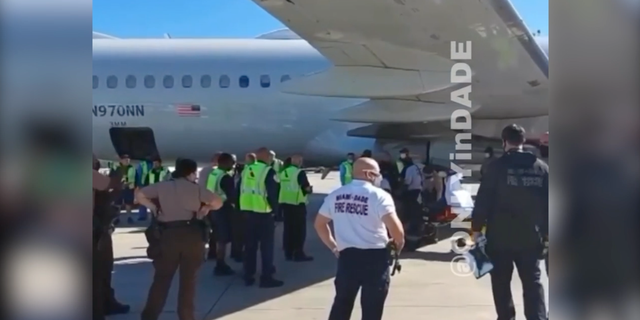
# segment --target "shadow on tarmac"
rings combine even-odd
[[[314,256],[315,260],[311,262],[293,262],[285,261],[282,249],[282,224],[276,225],[275,262],[277,270],[275,277],[286,282],[282,288],[262,289],[256,286],[246,287],[242,279],[242,265],[229,260],[227,261],[236,272],[236,276],[226,277],[214,277],[212,272],[216,262],[206,261],[199,272],[196,299],[196,314],[198,319],[216,319],[248,309],[274,299],[283,299],[282,303],[291,304],[287,295],[292,292],[302,290],[333,278],[336,270],[336,259],[318,238],[313,227],[313,220],[326,194],[312,194],[310,198],[308,209],[307,238],[305,250],[308,254]],[[126,240],[116,240],[116,246],[121,241],[133,254],[117,257],[114,269],[113,284],[118,300],[131,305],[131,314],[114,316],[111,319],[137,319],[144,306],[153,275],[153,266],[144,253],[146,243],[143,235],[133,235],[141,232],[145,229],[131,231],[121,231]],[[161,319],[176,319],[176,315],[178,283],[176,275]],[[313,295],[313,290],[309,290],[304,295]],[[258,270],[260,270],[260,256],[258,252]],[[330,283],[321,286],[334,285]]]

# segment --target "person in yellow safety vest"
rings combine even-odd
[[[227,244],[231,242],[232,238],[232,217],[235,213],[236,191],[234,184],[233,176],[228,172],[232,172],[235,165],[235,161],[230,153],[221,153],[218,158],[218,166],[212,170],[207,179],[206,184],[206,188],[221,197],[224,201],[223,206],[219,209],[210,213],[210,217],[212,220],[212,224],[216,230],[216,265],[214,269],[214,275],[219,276],[229,276],[235,273],[225,261]]]
[[[149,170],[144,179],[141,186],[147,186],[163,181],[169,180],[170,176],[170,172],[169,169],[163,166],[161,160],[158,159],[153,161],[151,170]]]
[[[135,166],[131,165],[129,156],[125,154],[120,156],[120,163],[113,168],[110,173],[110,176],[116,172],[120,167],[125,167],[123,170],[124,174],[122,180],[122,188],[121,197],[118,204],[126,210],[127,217],[131,217],[132,210],[134,203],[135,187],[136,175],[136,171]],[[114,220],[114,224],[119,224],[120,220],[118,218]]]
[[[216,152],[212,157],[211,166],[204,167],[199,171],[198,176],[197,182],[200,187],[206,188],[207,181],[210,174],[218,165],[218,161],[219,157],[223,152]],[[209,249],[207,253],[207,260],[213,260],[217,258],[216,250],[217,244],[216,236],[216,232],[215,228],[214,228],[209,238]]]
[[[286,260],[299,262],[312,261],[313,257],[306,255],[303,249],[306,238],[306,228],[308,195],[312,193],[312,189],[305,171],[301,170],[303,159],[302,155],[295,155],[291,157],[291,162],[279,175],[280,184],[279,197],[279,203],[284,220],[283,241],[283,245]]]
[[[347,155],[347,159],[343,162],[340,164],[339,168],[341,185],[345,185],[351,182],[353,178],[353,163],[355,159],[355,154],[353,153],[348,153]]]
[[[147,160],[141,161],[138,166],[136,172],[136,189],[138,189],[144,185],[148,175],[149,171],[153,166],[153,160],[150,156]],[[138,221],[146,221],[148,217],[147,208],[139,204],[138,209]],[[128,217],[128,222],[134,224],[133,217]]]
[[[274,240],[275,223],[274,218],[278,204],[278,184],[276,172],[268,164],[271,155],[268,148],[260,148],[256,153],[257,161],[245,167],[239,185],[240,200],[239,201],[240,209],[246,216],[246,235],[244,265],[244,281],[247,286],[253,285],[255,281],[257,251],[259,246],[262,259],[261,263],[262,269],[259,287],[266,288],[280,287],[285,283],[274,278],[275,268],[273,264]]]

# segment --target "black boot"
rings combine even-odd
[[[105,315],[109,316],[110,315],[126,314],[130,312],[130,306],[128,305],[122,304],[118,302],[115,302],[108,304],[105,309]]]
[[[260,281],[259,287],[262,288],[273,288],[280,287],[284,285],[284,281],[278,280],[270,276],[269,277],[261,278]]]
[[[219,261],[214,269],[214,275],[217,276],[229,276],[235,274],[231,267],[226,264],[226,263],[222,261]]]

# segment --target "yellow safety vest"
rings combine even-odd
[[[304,203],[307,203],[307,196],[304,195],[300,186],[298,182],[298,177],[301,170],[297,166],[291,165],[285,169],[279,174],[280,186],[279,199],[279,203],[286,204],[296,205]]]
[[[135,186],[135,178],[136,172],[135,168],[131,165],[127,165],[127,168],[122,178],[122,183],[126,186],[128,186],[132,190]],[[113,169],[118,170],[121,165],[122,164],[119,164]]]
[[[220,184],[226,172],[216,167],[209,175],[207,178],[206,188],[212,192],[220,196],[224,200],[228,199],[225,193],[221,188]]]
[[[240,210],[245,211],[249,211],[259,213],[269,213],[273,211],[268,202],[266,185],[265,181],[268,173],[272,168],[264,163],[259,161],[244,168],[242,173],[240,191]]]
[[[158,171],[156,175],[156,171],[157,170],[153,169],[149,172],[148,173],[148,177],[149,185],[159,182],[164,180],[169,170],[165,168],[161,168],[159,172]],[[143,182],[144,184],[144,179]]]
[[[344,161],[341,165],[345,167],[344,179],[344,183],[347,184],[351,182],[353,178],[353,167],[352,163],[348,162],[349,161]]]

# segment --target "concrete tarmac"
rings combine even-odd
[[[333,172],[323,181],[318,174],[309,174],[315,193],[310,200],[308,232],[305,252],[315,257],[315,261],[299,263],[285,261],[281,247],[282,224],[276,228],[276,256],[277,278],[285,281],[284,287],[272,289],[261,289],[256,286],[246,288],[240,276],[242,268],[241,264],[229,262],[238,274],[231,277],[216,277],[212,275],[214,262],[206,262],[200,272],[196,303],[197,319],[246,320],[306,320],[327,319],[334,295],[333,279],[336,268],[336,259],[317,237],[312,225],[314,217],[326,194],[337,188],[339,184],[337,173]],[[386,303],[384,319],[410,319],[487,320],[496,318],[494,309],[489,275],[477,280],[472,276],[461,276],[454,274],[461,269],[452,261],[456,255],[451,252],[451,239],[441,239],[440,243],[422,248],[418,252],[402,255],[403,271],[392,278],[390,291]],[[139,319],[153,275],[153,267],[145,255],[146,243],[143,232],[144,225],[134,226],[121,225],[114,234],[115,270],[113,276],[113,284],[118,300],[132,306],[131,314],[108,317],[114,320]],[[177,275],[160,320],[177,319]],[[521,285],[516,271],[512,287],[519,318],[523,318]],[[361,315],[358,297],[351,319],[360,319]],[[469,190],[475,193],[478,185],[468,185]],[[543,274],[546,288],[547,275]]]

